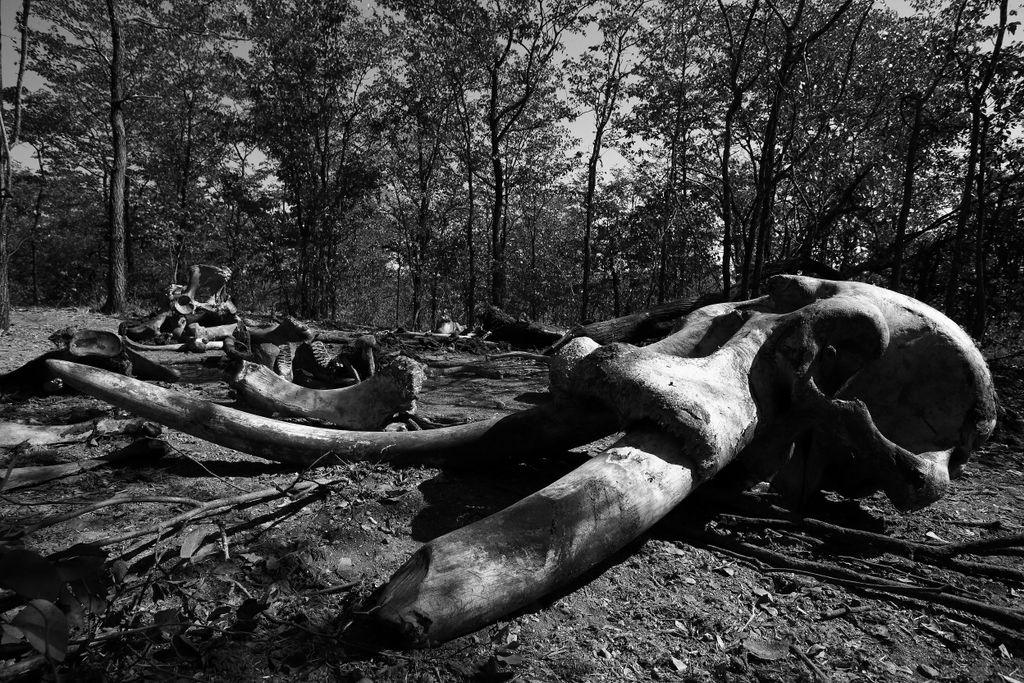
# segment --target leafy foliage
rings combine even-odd
[[[903,15],[865,0],[713,2],[709,0],[478,3],[326,0],[181,2],[121,1],[125,59],[123,108],[128,151],[126,218],[130,295],[142,306],[157,301],[190,263],[215,262],[233,268],[235,294],[244,310],[424,328],[450,318],[469,319],[484,299],[520,314],[563,324],[628,312],[696,292],[728,288],[733,296],[754,296],[771,273],[784,271],[870,279],[938,304],[979,337],[997,335],[1019,317],[1020,285],[1017,231],[1023,194],[1019,124],[1022,59],[1015,12],[1000,0],[924,1]],[[45,84],[25,94],[21,141],[32,148],[39,168],[12,175],[6,232],[13,301],[95,305],[108,293],[111,156],[109,60],[111,33],[103,1],[43,3],[29,22],[29,64]]]

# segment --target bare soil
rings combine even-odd
[[[1024,552],[1019,541],[997,554],[965,555],[959,565],[906,556],[779,512],[768,495],[737,494],[711,489],[688,501],[655,529],[569,587],[487,628],[432,649],[411,652],[383,649],[360,632],[356,614],[370,595],[425,541],[491,514],[560,476],[588,456],[583,450],[522,465],[461,470],[355,465],[298,472],[164,429],[173,452],[154,463],[103,469],[0,495],[0,517],[10,546],[50,554],[76,543],[97,542],[171,518],[190,508],[182,503],[132,503],[101,508],[12,541],[16,531],[34,522],[119,495],[174,496],[204,501],[305,481],[332,482],[327,492],[229,509],[219,515],[106,546],[110,580],[105,610],[73,618],[72,644],[64,664],[32,669],[26,678],[77,681],[483,681],[946,681],[1024,681],[1024,586],[1019,579]],[[1024,533],[1024,460],[1020,419],[1023,372],[1012,360],[993,362],[1002,405],[997,433],[944,500],[921,512],[901,516],[881,495],[854,502],[829,498],[807,515],[843,527],[937,547]],[[427,379],[418,413],[439,424],[477,420],[521,410],[546,389],[546,368],[532,360],[496,360],[502,379],[447,374]],[[53,348],[47,336],[66,326],[116,331],[119,320],[78,309],[16,309],[12,331],[0,338],[0,374]],[[70,423],[96,415],[125,416],[94,398],[69,393],[26,400],[0,399],[0,420],[44,424]],[[223,403],[233,401],[213,351],[203,357],[162,352],[149,355],[183,371],[182,382],[168,387]],[[16,466],[62,463],[96,457],[129,443],[127,436],[38,450]],[[482,360],[479,356],[408,342],[403,350],[432,363]],[[984,615],[938,603],[935,596],[960,596],[1004,611]],[[26,656],[8,637],[0,648],[0,680]],[[9,463],[14,451],[0,451],[0,466]]]

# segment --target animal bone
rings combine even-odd
[[[221,341],[226,338],[232,336],[237,326],[237,323],[233,323],[209,327],[205,327],[197,323],[192,323],[187,325],[181,336],[183,341],[192,340],[203,340],[207,342]]]
[[[580,420],[579,444],[623,426],[628,436],[559,481],[491,517],[431,541],[416,553],[379,594],[373,618],[399,633],[410,646],[430,645],[472,630],[526,604],[573,579],[650,527],[702,482],[720,473],[748,481],[770,480],[797,505],[824,487],[855,497],[882,489],[900,510],[916,509],[939,498],[972,452],[986,440],[995,424],[995,396],[988,370],[969,338],[947,317],[913,299],[868,285],[786,276],[771,280],[767,295],[752,301],[712,305],[689,314],[676,334],[644,348],[574,339],[550,364],[553,404],[477,426],[384,435],[369,445],[332,448],[339,457],[373,457],[398,462],[431,461],[430,449],[437,446],[461,457],[503,446],[525,458],[548,433],[533,424],[543,418],[553,433],[565,438],[567,425]],[[181,396],[145,395],[124,379],[94,370],[55,364],[54,372],[81,389],[173,427],[266,457],[301,461],[326,444],[280,423],[241,421],[221,407],[188,403]]]
[[[216,266],[204,265],[193,265],[190,269],[189,284],[183,289],[178,292],[178,286],[173,286],[170,297],[173,310],[183,315],[193,314],[200,308],[214,306],[222,300],[224,291],[231,276],[230,269]]]
[[[62,348],[45,353],[10,372],[0,375],[0,393],[36,393],[58,391],[62,388],[59,378],[54,378],[47,366],[47,361],[53,359],[69,359],[77,362],[106,368],[121,372],[131,372],[141,378],[174,383],[181,378],[178,371],[155,362],[130,348],[127,341],[112,332],[68,328],[52,335],[50,339]]]
[[[298,385],[260,365],[244,361],[229,383],[245,402],[270,414],[278,414],[288,417],[306,417],[324,420],[345,429],[358,430],[380,430],[395,414],[415,411],[415,399],[420,389],[424,376],[423,370],[411,359],[400,357],[366,381],[349,387],[337,389],[311,389]]]
[[[10,422],[0,422],[0,448],[10,448],[25,444],[32,446],[48,445],[86,442],[104,436],[128,434],[132,435],[143,433],[147,436],[154,437],[160,434],[162,428],[139,418],[123,419],[100,418],[67,425],[46,426],[42,425],[28,425]]]
[[[97,398],[172,428],[217,444],[272,461],[302,466],[335,464],[356,461],[388,462],[397,465],[452,465],[520,457],[523,452],[542,453],[560,452],[595,440],[609,433],[611,413],[598,407],[563,403],[539,406],[500,418],[444,428],[410,432],[381,432],[345,431],[300,425],[264,417],[194,398],[182,393],[112,373],[60,360],[51,360],[46,363],[50,371],[72,386]]]
[[[94,469],[121,463],[132,460],[139,460],[149,464],[167,454],[171,448],[167,442],[155,438],[143,436],[137,439],[130,444],[100,457],[63,464],[22,467],[17,467],[9,470],[6,475],[0,474],[0,490],[7,492],[15,489],[24,488],[85,472]]]

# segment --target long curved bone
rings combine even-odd
[[[245,361],[228,382],[248,404],[272,414],[320,419],[350,430],[379,430],[397,413],[414,411],[416,399],[424,378],[424,372],[413,359],[399,357],[381,372],[374,375],[367,381],[340,389],[310,389],[294,383],[276,374],[264,366]]]
[[[544,405],[500,418],[439,429],[408,432],[345,431],[305,426],[267,418],[190,397],[182,393],[101,370],[63,361],[49,360],[47,365],[51,372],[79,390],[119,407],[167,426],[217,444],[272,461],[304,466],[316,464],[325,465],[362,460],[403,464],[437,465],[470,463],[484,455],[489,459],[517,457],[525,453],[556,452],[585,444],[608,435],[615,429],[611,413],[598,407],[565,403]]]

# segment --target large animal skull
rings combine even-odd
[[[278,460],[307,463],[330,450],[341,457],[419,462],[513,452],[522,458],[552,440],[560,447],[582,444],[622,427],[627,436],[560,480],[491,517],[431,541],[418,550],[381,591],[372,614],[404,635],[407,645],[428,645],[474,630],[570,581],[655,524],[702,482],[727,468],[750,481],[770,480],[796,504],[824,488],[855,496],[882,489],[900,510],[914,510],[938,499],[974,449],[985,441],[995,426],[994,390],[985,362],[967,336],[950,320],[916,300],[868,285],[787,276],[771,280],[768,295],[751,301],[713,305],[690,314],[676,334],[644,348],[574,339],[551,364],[551,383],[555,400],[548,406],[486,423],[407,434],[347,433],[288,425],[201,403],[97,370],[56,363],[54,371],[73,385],[157,421],[234,448]]]
[[[824,488],[855,498],[882,489],[899,510],[915,510],[939,499],[974,450],[986,441],[995,424],[994,389],[986,364],[968,336],[952,321],[919,301],[863,283],[826,281],[807,277],[783,276],[770,280],[766,296],[748,302],[719,304],[700,309],[686,319],[678,333],[643,349],[609,348],[574,371],[587,376],[563,381],[567,390],[608,396],[626,419],[652,418],[690,443],[697,441],[685,434],[694,410],[710,410],[707,399],[722,392],[723,415],[697,419],[698,426],[741,415],[742,427],[718,428],[715,432],[743,439],[734,461],[722,462],[720,444],[700,459],[712,474],[728,463],[754,481],[769,479],[797,505]],[[621,386],[606,386],[615,374],[625,376]],[[688,378],[675,381],[672,373],[683,373]],[[595,372],[594,363],[611,370]]]

